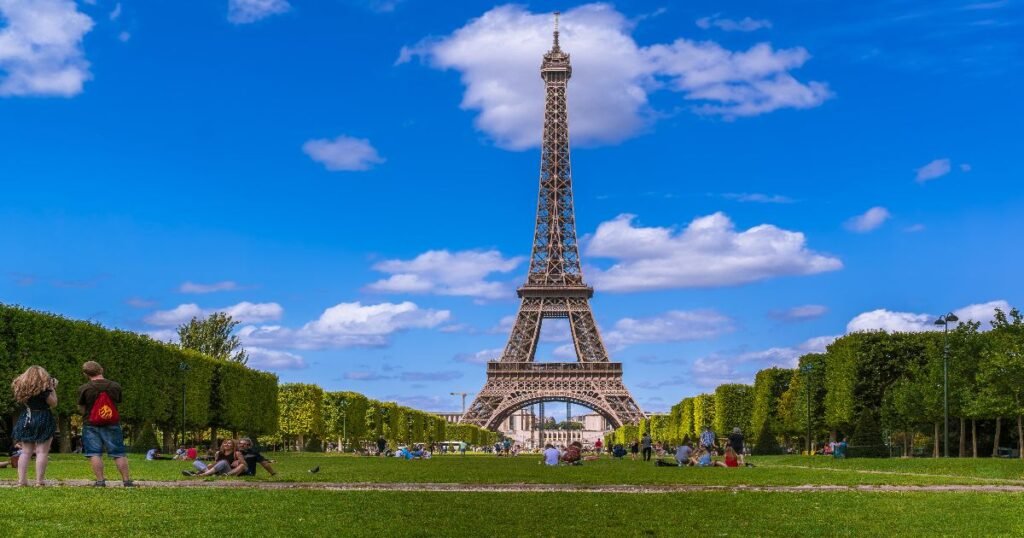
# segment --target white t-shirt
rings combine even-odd
[[[146,456],[146,460],[155,460],[155,458],[157,450],[155,449],[151,449],[147,451]]]
[[[547,448],[544,452],[545,464],[554,466],[558,464],[559,460],[560,454],[558,450],[554,448]]]

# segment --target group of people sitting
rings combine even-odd
[[[848,443],[847,438],[843,437],[841,441],[831,441],[825,444],[815,452],[818,455],[830,455],[837,459],[844,459],[847,453]]]
[[[411,450],[405,446],[401,446],[395,454],[394,456],[408,460],[417,459],[430,459],[432,455],[431,451],[427,450],[423,444],[415,444]]]
[[[543,450],[541,463],[545,465],[554,466],[561,464],[572,465],[582,465],[583,461],[595,460],[599,457],[595,455],[583,456],[583,444],[579,441],[574,441],[562,449],[557,448],[553,445],[549,443],[545,445],[545,449]]]
[[[242,438],[237,443],[232,439],[225,439],[214,456],[212,465],[198,459],[192,458],[194,470],[183,470],[182,475],[196,477],[205,477],[218,475],[225,476],[256,476],[257,464],[263,466],[273,477],[277,474],[271,465],[273,461],[266,458],[257,450],[256,450],[250,438]]]

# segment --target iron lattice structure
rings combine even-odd
[[[576,235],[570,159],[566,88],[572,72],[569,55],[560,49],[556,14],[553,48],[542,57],[541,76],[545,84],[546,97],[536,225],[527,282],[516,291],[522,302],[507,344],[500,359],[488,363],[486,384],[463,415],[462,422],[493,429],[512,413],[526,406],[547,401],[565,401],[586,406],[601,414],[615,427],[640,421],[644,414],[622,382],[622,364],[610,361],[590,306],[593,288],[584,283]],[[549,318],[568,318],[577,361],[572,363],[536,363],[535,358],[542,322]]]

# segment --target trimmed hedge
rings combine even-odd
[[[750,423],[753,404],[753,389],[750,385],[738,384],[725,384],[717,387],[715,393],[715,413],[714,430],[724,437],[737,427],[745,430]]]
[[[277,422],[277,376],[249,369],[237,364],[214,360],[199,353],[156,341],[146,336],[122,330],[111,330],[94,323],[80,321],[0,303],[0,375],[10,380],[33,363],[42,366],[59,380],[57,416],[64,436],[69,433],[70,417],[77,414],[77,387],[86,381],[81,372],[81,364],[88,360],[95,360],[103,366],[107,377],[122,384],[124,401],[118,406],[123,423],[130,428],[151,424],[174,431],[180,428],[183,383],[185,388],[186,427],[192,430],[214,426],[255,435],[273,432]],[[10,390],[0,390],[0,412],[8,415],[16,411]]]

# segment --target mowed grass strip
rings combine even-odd
[[[470,493],[361,492],[176,489],[97,490],[80,488],[0,489],[0,537],[65,536],[467,536],[574,536],[596,534],[617,536],[1017,536],[1024,534],[1024,495],[963,493],[682,493],[643,495],[591,493]]]
[[[659,467],[639,461],[602,459],[576,467],[546,467],[538,464],[539,456],[525,455],[513,458],[499,458],[492,456],[441,456],[428,460],[407,461],[394,458],[372,458],[327,454],[267,453],[268,457],[276,459],[277,476],[272,478],[260,467],[256,478],[212,478],[208,480],[249,480],[284,482],[367,483],[559,484],[609,485],[649,485],[674,484],[731,486],[866,485],[893,485],[1006,484],[1008,480],[1020,482],[1024,463],[1017,460],[887,460],[855,459],[834,461],[829,458],[773,457],[750,458],[757,466],[753,468],[693,468]],[[181,476],[181,470],[192,468],[189,463],[174,461],[147,461],[133,454],[130,458],[133,477],[142,480],[168,481],[197,479]],[[49,479],[90,479],[92,474],[82,456],[54,455],[47,474]],[[0,470],[0,481],[14,480],[13,469]],[[118,476],[111,462],[107,464],[108,480]],[[316,475],[307,471],[314,467],[321,468]]]

